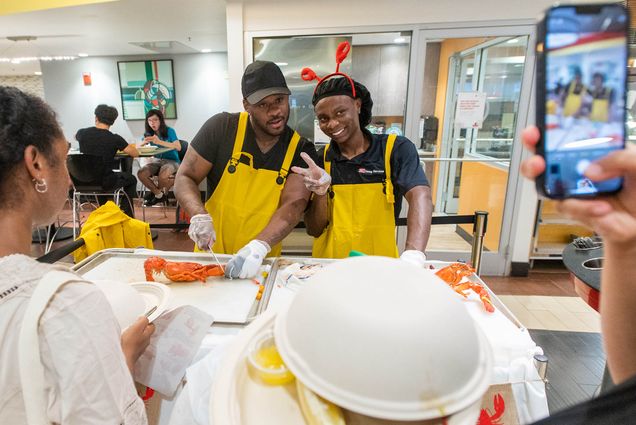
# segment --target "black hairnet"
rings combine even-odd
[[[312,99],[312,104],[315,106],[322,98],[339,95],[344,95],[354,98],[349,80],[343,77],[334,77],[323,81],[317,86]],[[361,99],[361,107],[359,115],[360,127],[364,128],[371,122],[373,102],[370,94],[366,87],[353,79],[356,93],[355,98]]]

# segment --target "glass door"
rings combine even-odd
[[[455,53],[450,59],[449,81],[453,81],[452,86],[452,109],[456,110],[457,93],[476,91],[478,80],[475,76],[475,63],[479,63],[479,51]],[[446,162],[442,164],[444,187],[439,208],[446,214],[457,214],[461,171],[461,161],[455,162]],[[472,137],[473,130],[454,126],[454,118],[450,126],[451,132],[443,151],[447,158],[463,158],[466,151],[467,134]]]
[[[451,119],[445,124],[448,130],[442,146],[442,151],[447,161],[440,165],[442,189],[438,194],[437,211],[446,214],[458,214],[463,162],[470,159],[480,159],[485,162],[497,163],[503,166],[509,167],[513,136],[516,129],[516,119],[520,97],[524,63],[528,37],[500,37],[455,54],[450,59],[448,80],[450,84],[447,93],[447,110]],[[486,101],[483,122],[480,128],[462,128],[456,125],[456,110],[458,94],[463,92],[477,92],[486,94]]]
[[[519,216],[513,211],[520,198],[518,169],[522,153],[520,143],[515,143],[533,110],[531,97],[534,66],[534,26],[524,25],[507,27],[430,29],[423,30],[417,35],[423,44],[419,51],[425,55],[421,65],[424,72],[421,82],[416,88],[422,94],[415,102],[422,102],[422,108],[415,110],[423,117],[433,116],[439,123],[439,132],[430,138],[434,154],[420,152],[420,160],[424,165],[431,186],[435,216],[473,215],[476,210],[489,212],[482,259],[482,274],[503,274],[510,265],[512,254],[517,249],[512,238],[515,232],[523,231]],[[426,253],[431,258],[449,261],[469,261],[473,229],[471,224],[433,225]],[[477,99],[479,107],[467,113],[465,108],[457,114],[458,99]],[[435,99],[429,108],[427,99]]]

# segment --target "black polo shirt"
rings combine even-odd
[[[388,135],[373,135],[365,129],[364,134],[370,141],[369,148],[363,153],[351,159],[342,156],[337,144],[332,141],[327,154],[327,160],[331,162],[331,169],[332,185],[349,184],[382,183],[385,178],[385,167],[384,156]],[[416,147],[410,140],[404,137],[398,136],[394,144],[390,160],[391,166],[391,180],[394,186],[395,198],[395,218],[399,217],[401,209],[402,197],[415,186],[430,186],[420,162]],[[317,164],[324,169],[324,148],[319,150]]]
[[[214,192],[228,163],[231,158],[240,114],[223,112],[213,116],[205,122],[192,141],[190,145],[202,157],[213,164],[212,168],[207,177],[208,198]],[[263,153],[257,145],[254,132],[248,119],[242,151],[248,153],[253,156],[253,165],[255,169],[263,169],[279,171],[281,167],[288,147],[294,131],[287,125],[279,140],[267,153]],[[300,156],[300,152],[305,152],[315,159],[316,153],[313,144],[306,139],[301,137],[294,155],[291,166],[308,167]],[[240,161],[245,164],[249,164],[248,156],[242,155]]]

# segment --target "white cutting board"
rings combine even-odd
[[[258,285],[248,279],[237,279],[231,280],[220,277],[209,277],[205,283],[200,281],[190,282],[171,282],[161,274],[155,274],[155,281],[168,284],[172,291],[170,308],[186,305],[191,305],[201,309],[214,317],[215,322],[237,323],[242,324],[246,322],[258,292]],[[122,258],[114,257],[106,260],[82,275],[88,280],[117,280],[130,283],[146,281],[143,265],[146,258]],[[205,264],[214,264],[214,262],[204,262],[196,261]]]

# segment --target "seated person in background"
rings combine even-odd
[[[113,172],[115,155],[119,149],[132,157],[138,157],[139,153],[134,144],[128,144],[121,136],[111,132],[110,128],[119,115],[116,108],[101,103],[95,110],[95,126],[78,130],[75,137],[79,143],[80,153],[102,157],[104,161],[103,179],[101,181],[102,187],[107,190],[123,188],[129,198],[120,202],[121,210],[134,219],[133,199],[137,196],[136,188],[137,180],[131,173],[122,171]]]
[[[617,386],[596,398],[560,412],[539,422],[540,425],[597,424],[632,424],[636,415],[636,326],[633,319],[636,302],[636,207],[636,150],[632,145],[624,150],[616,151],[590,165],[585,172],[586,177],[595,182],[623,176],[625,181],[622,190],[617,194],[588,200],[578,199],[569,199],[558,203],[559,212],[588,226],[604,239],[604,265],[601,276],[602,293],[600,303],[602,334],[610,375]],[[522,173],[533,180],[545,170],[545,160],[539,156],[535,156],[522,163]],[[535,127],[523,131],[522,138],[527,149],[534,151],[540,133]]]
[[[151,206],[161,202],[166,194],[172,187],[174,183],[175,175],[178,169],[180,161],[177,152],[181,150],[181,145],[174,129],[166,125],[162,112],[153,108],[146,114],[145,129],[144,137],[142,146],[147,144],[158,147],[167,147],[173,150],[157,155],[145,162],[141,169],[136,173],[139,179],[150,192],[144,198],[144,205]],[[153,181],[153,176],[157,176],[157,182]]]
[[[337,73],[319,81],[312,100],[320,128],[332,141],[318,153],[319,160],[317,165],[305,154],[301,154],[310,167],[306,169],[293,167],[294,172],[304,175],[306,187],[314,194],[304,218],[308,234],[315,237],[312,255],[321,258],[342,258],[348,256],[351,250],[361,251],[365,254],[398,257],[396,241],[396,219],[399,215],[403,196],[408,202],[407,235],[405,252],[400,257],[421,267],[426,259],[424,252],[429,237],[432,213],[431,191],[414,144],[406,138],[393,135],[373,135],[365,127],[371,122],[373,101],[366,87],[344,74]]]
[[[0,424],[13,425],[54,423],[67,425],[102,424],[147,425],[144,403],[137,394],[132,377],[133,366],[148,344],[155,327],[144,317],[140,318],[123,333],[104,294],[94,285],[70,274],[70,270],[60,265],[41,264],[30,257],[32,226],[49,224],[56,218],[65,204],[70,180],[66,165],[68,146],[54,113],[41,99],[24,93],[15,88],[0,86],[0,234],[0,341]],[[39,286],[55,284],[48,273],[53,270],[68,271],[71,279],[52,296],[38,322],[39,355],[44,371],[43,405],[40,412],[35,409],[26,410],[24,396],[37,390],[31,381],[23,388],[19,368],[19,338],[28,303]]]

